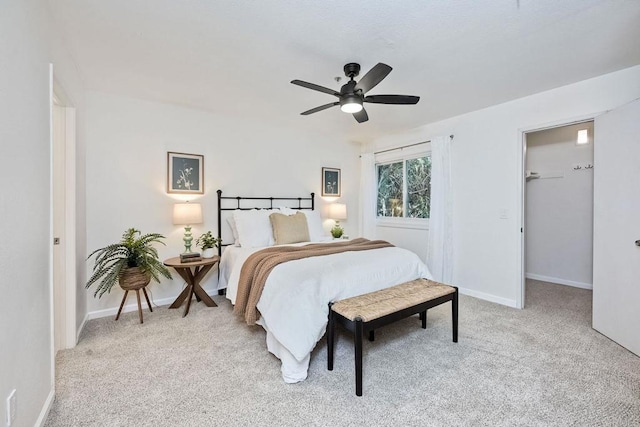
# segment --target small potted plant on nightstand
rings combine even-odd
[[[87,259],[96,255],[93,273],[86,285],[87,289],[97,282],[97,286],[94,296],[102,296],[105,292],[109,292],[116,282],[126,291],[116,318],[118,319],[129,291],[136,291],[138,298],[138,305],[141,324],[142,322],[142,314],[140,304],[139,290],[142,289],[151,312],[152,310],[145,288],[153,277],[156,282],[160,282],[160,276],[172,279],[170,272],[158,258],[158,252],[152,245],[156,243],[164,244],[161,239],[165,236],[155,233],[141,235],[141,231],[131,228],[124,233],[120,242],[93,251]]]
[[[222,239],[214,237],[211,231],[207,231],[207,232],[201,235],[196,241],[196,246],[201,248],[203,250],[202,255],[203,258],[212,258],[215,254],[214,248],[217,248],[220,243]]]
[[[344,232],[344,229],[340,226],[338,222],[336,220],[336,223],[330,231],[333,238],[337,239],[342,237]]]

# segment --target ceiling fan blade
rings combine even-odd
[[[391,72],[392,69],[393,68],[383,63],[378,63],[366,74],[362,77],[356,85],[355,90],[362,90],[362,93],[366,93],[378,84]]]
[[[320,106],[306,111],[301,113],[301,115],[308,115],[327,109],[334,106],[339,105],[339,102],[333,102],[335,103],[331,103]]]
[[[311,83],[299,80],[292,80],[291,83],[300,86],[310,89],[333,95],[339,97],[340,93],[332,89],[321,86]]]
[[[420,99],[420,96],[396,95],[372,95],[364,98],[364,102],[384,104],[393,104],[402,105],[413,104],[417,104]]]
[[[363,108],[360,112],[354,113],[353,114],[354,118],[360,123],[362,123],[368,121],[368,115],[365,109]]]

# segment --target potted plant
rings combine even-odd
[[[196,241],[196,246],[201,248],[203,250],[202,255],[203,258],[212,258],[215,254],[214,248],[218,247],[222,240],[219,238],[214,237],[211,231],[207,231],[207,232],[201,235]]]
[[[338,222],[336,220],[336,223],[330,231],[332,236],[333,237],[337,239],[338,238],[342,237],[343,233],[344,233],[344,229],[340,226]]]
[[[105,292],[109,292],[117,281],[125,291],[143,289],[153,278],[156,282],[160,282],[160,276],[171,279],[171,274],[167,268],[158,258],[158,252],[151,244],[158,243],[164,244],[161,239],[165,239],[163,235],[156,233],[142,235],[140,231],[134,228],[130,228],[124,233],[120,242],[93,251],[87,259],[96,255],[93,273],[86,285],[87,289],[96,282],[97,286],[94,296],[102,296]]]

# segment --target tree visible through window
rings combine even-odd
[[[378,165],[378,184],[377,215],[385,217],[403,217],[403,162],[390,163],[392,164]]]
[[[431,159],[429,155],[386,164],[377,164],[377,174],[378,178],[377,185],[377,217],[429,218],[430,208],[430,193]]]

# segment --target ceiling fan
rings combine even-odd
[[[356,63],[349,63],[344,66],[345,75],[351,79],[341,88],[340,92],[325,87],[299,80],[294,80],[290,83],[310,89],[333,95],[339,98],[338,101],[327,104],[302,112],[301,115],[308,115],[339,105],[342,111],[348,113],[352,113],[354,117],[359,123],[368,121],[368,115],[362,104],[364,103],[393,104],[398,105],[417,104],[420,98],[419,96],[399,95],[375,95],[365,96],[366,93],[377,85],[392,71],[392,67],[383,63],[378,63],[357,82],[353,79],[360,73],[360,65]]]

